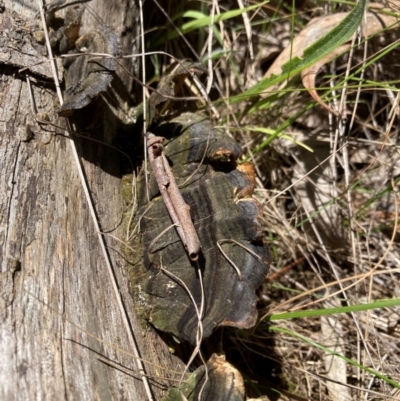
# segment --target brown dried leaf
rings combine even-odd
[[[213,354],[207,363],[208,375],[208,380],[206,380],[205,369],[202,365],[192,373],[186,383],[182,385],[179,389],[175,388],[170,388],[162,401],[183,401],[182,394],[189,401],[215,400],[222,401],[243,401],[245,397],[244,385],[242,375],[231,365],[225,361],[225,357]],[[205,382],[204,388],[202,388]]]
[[[292,58],[297,57],[302,58],[304,50],[326,34],[340,23],[349,13],[340,13],[319,17],[312,19],[307,25],[295,38],[292,44],[283,50],[265,74],[263,78],[267,78],[273,75],[280,75],[282,72],[282,66]],[[363,38],[376,34],[386,28],[391,29],[397,27],[398,20],[395,16],[386,14],[392,10],[390,10],[377,3],[370,3],[369,7],[370,11],[366,13],[361,26]],[[322,101],[315,89],[315,78],[320,68],[327,63],[350,48],[350,43],[338,47],[329,55],[322,59],[312,66],[303,70],[301,75],[303,84],[310,94],[319,104],[330,112],[336,115],[339,114]],[[392,2],[396,5],[400,5],[400,1],[399,0]]]

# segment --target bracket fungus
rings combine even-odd
[[[222,130],[214,128],[206,116],[190,113],[185,113],[171,121],[160,125],[155,132],[159,136],[172,138],[163,145],[163,151],[185,202],[190,208],[190,215],[201,244],[201,249],[198,260],[191,259],[183,244],[176,227],[166,207],[154,174],[149,165],[149,177],[145,180],[145,168],[141,170],[137,180],[137,195],[138,209],[132,225],[139,230],[129,243],[134,252],[130,275],[132,287],[139,315],[161,331],[167,332],[179,339],[195,343],[199,324],[198,311],[203,300],[203,310],[201,318],[203,338],[208,337],[218,326],[233,326],[239,328],[249,328],[255,325],[257,317],[256,304],[258,299],[255,292],[263,282],[267,273],[270,254],[264,240],[259,220],[262,213],[260,204],[252,196],[254,185],[254,172],[251,164],[238,164],[237,160],[241,154],[241,147]]]

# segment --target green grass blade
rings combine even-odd
[[[204,14],[198,11],[193,10],[189,10],[182,15],[182,17],[187,18],[191,18],[192,20],[183,24],[180,28],[182,33],[186,34],[192,31],[210,26],[212,20],[211,17]],[[237,17],[246,12],[251,11],[260,7],[268,3],[269,0],[251,6],[240,9],[231,10],[224,13],[214,15],[214,24],[223,21]],[[172,31],[168,36],[168,40],[174,39],[179,36],[179,32]]]
[[[282,67],[282,74],[278,76],[275,75],[263,80],[242,94],[231,98],[231,103],[236,103],[243,99],[247,99],[251,96],[260,94],[263,91],[272,86],[290,78],[329,54],[339,46],[347,41],[356,30],[360,24],[367,4],[367,0],[360,0],[352,11],[346,16],[344,20],[329,32],[306,49],[302,59],[296,57],[286,63]]]
[[[272,137],[275,138],[278,136],[279,138],[287,140],[296,144],[311,152],[314,150],[302,142],[295,139],[281,132],[276,133],[276,131],[277,130],[268,128],[255,126],[244,126],[240,128],[242,129],[251,131],[263,133]]]
[[[400,305],[400,298],[394,298],[396,299],[380,300],[366,304],[362,304],[331,308],[311,310],[291,312],[284,313],[272,315],[267,317],[266,319],[271,321],[296,318],[303,318],[330,315],[341,313],[356,312],[369,310],[374,309],[378,309],[386,307],[392,307]]]

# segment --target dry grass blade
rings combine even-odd
[[[213,45],[213,28],[217,1],[213,0],[212,2],[211,15],[209,31],[208,40],[208,79],[207,86],[205,90],[206,93],[209,94],[212,86],[213,84],[213,79],[214,75],[213,68],[212,51]]]
[[[248,41],[248,45],[249,55],[251,60],[254,60],[254,52],[252,40],[252,30],[249,17],[247,12],[244,12],[242,15],[245,28]],[[245,8],[242,0],[237,0],[239,7],[239,8],[243,9]]]
[[[223,250],[220,244],[220,241],[217,241],[217,246],[220,251],[225,258],[232,266],[236,272],[240,281],[242,281],[242,275],[239,268],[238,267],[227,255]]]

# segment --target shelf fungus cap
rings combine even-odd
[[[268,271],[270,253],[263,239],[263,232],[260,225],[261,206],[252,196],[254,188],[254,172],[250,164],[240,165],[237,160],[241,153],[241,147],[222,130],[215,129],[205,116],[186,113],[172,121],[161,125],[157,135],[169,138],[164,150],[179,188],[185,201],[190,208],[190,215],[201,243],[202,251],[197,262],[191,261],[174,227],[159,192],[158,187],[150,172],[147,189],[144,173],[139,174],[137,186],[139,208],[133,225],[140,224],[140,233],[129,246],[137,251],[130,276],[139,314],[158,329],[170,333],[178,339],[196,343],[196,335],[199,325],[198,311],[204,301],[204,310],[201,319],[204,337],[208,337],[218,326],[232,326],[246,329],[254,326],[257,319],[257,300],[256,291],[264,281]],[[231,155],[223,160],[214,160],[215,151]],[[201,272],[202,285],[197,271]]]

